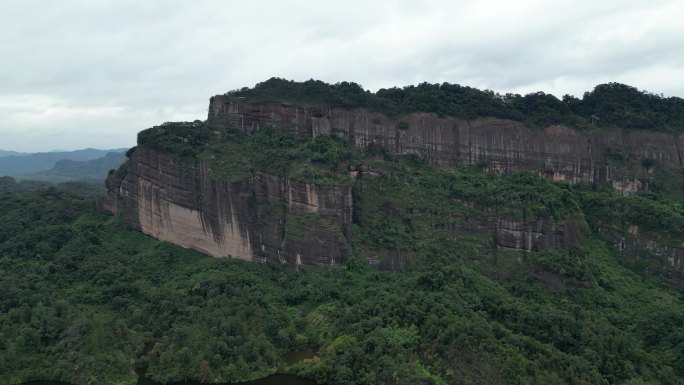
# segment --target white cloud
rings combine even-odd
[[[200,106],[183,107],[169,106],[153,108],[135,108],[112,105],[77,104],[45,95],[15,95],[11,96],[0,96],[0,124],[3,134],[2,146],[20,151],[49,151],[57,148],[69,150],[88,147],[109,148],[129,147],[135,144],[135,132],[168,120],[174,121],[204,119],[204,114],[200,115],[196,113]]]

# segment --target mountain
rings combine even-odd
[[[0,177],[0,376],[12,385],[41,379],[83,384],[243,383],[281,372],[297,384],[360,385],[393,384],[661,384],[684,385],[684,213],[682,164],[677,160],[682,137],[677,100],[643,93],[622,85],[599,86],[580,99],[540,97],[521,107],[521,95],[508,97],[448,84],[413,86],[370,93],[351,83],[289,82],[276,79],[211,99],[207,121],[166,123],[140,132],[127,161],[106,178],[107,194],[96,199]],[[603,111],[599,122],[584,113]],[[648,120],[652,111],[673,113]],[[570,113],[552,118],[566,107]]]
[[[30,155],[30,153],[25,153],[12,151],[0,150],[0,157],[13,156],[21,156]]]
[[[80,150],[64,152],[53,152],[37,153],[25,155],[13,155],[0,157],[0,176],[4,175],[11,176],[19,176],[51,169],[60,160],[67,159],[75,161],[84,161],[91,160],[103,157],[109,152],[124,152],[128,149],[124,149],[102,150],[89,148]]]
[[[362,108],[316,107],[243,99],[225,94],[211,98],[207,122],[169,123],[142,131],[126,168],[108,178],[108,195],[100,202],[105,211],[123,212],[131,225],[149,235],[212,255],[234,257],[277,265],[331,265],[348,259],[358,238],[353,237],[353,218],[363,218],[361,203],[375,200],[374,189],[388,200],[370,209],[388,213],[386,218],[369,220],[366,224],[379,227],[398,226],[386,249],[363,252],[371,263],[388,269],[421,263],[410,256],[412,246],[400,246],[407,230],[399,223],[425,223],[423,212],[432,213],[430,223],[453,235],[485,236],[488,244],[505,250],[532,251],[574,247],[582,243],[582,234],[593,220],[602,223],[594,230],[608,238],[627,259],[652,263],[647,269],[677,280],[684,278],[683,253],[676,224],[681,212],[676,201],[655,202],[637,196],[623,202],[637,212],[640,205],[664,216],[661,223],[633,213],[594,218],[592,212],[577,210],[585,196],[575,192],[565,201],[561,192],[545,197],[532,189],[545,187],[532,179],[521,185],[530,189],[528,197],[493,196],[485,190],[473,189],[474,196],[456,194],[459,204],[452,203],[448,195],[423,206],[409,204],[399,195],[394,198],[375,181],[412,170],[406,159],[420,159],[438,170],[467,166],[489,173],[515,175],[524,170],[551,180],[594,187],[609,185],[617,195],[634,193],[679,198],[683,181],[679,147],[684,146],[684,135],[677,132],[615,127],[575,128],[559,124],[543,127],[530,127],[522,121],[481,116],[468,120],[421,112],[391,115]],[[557,206],[559,213],[547,208],[533,208],[535,198]],[[439,183],[405,177],[404,184]],[[434,178],[448,180],[467,177],[435,174]],[[498,211],[498,199],[505,199],[509,207]],[[454,190],[463,189],[457,184],[440,187]],[[455,215],[453,211],[470,211],[469,215]],[[621,199],[608,194],[605,199]]]
[[[124,162],[126,158],[123,152],[109,152],[103,157],[90,160],[79,161],[68,159],[63,159],[56,162],[54,166],[49,170],[36,173],[22,175],[20,179],[38,180],[42,180],[54,182],[59,182],[79,180],[83,181],[87,180],[100,182],[104,180],[110,170],[118,168]]]

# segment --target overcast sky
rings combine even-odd
[[[254,84],[274,76],[297,80],[318,79],[328,82],[355,81],[368,90],[428,82],[450,82],[505,93],[542,91],[560,96],[567,93],[578,96],[600,83],[615,81],[667,96],[684,96],[684,1],[585,0],[563,1],[539,0],[363,1],[153,0],[0,0],[0,149],[34,152],[59,149],[132,147],[138,131],[166,121],[205,119],[210,96]]]

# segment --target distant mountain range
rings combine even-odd
[[[0,150],[0,157],[8,156],[12,156],[14,155],[18,156],[25,155],[31,155],[31,153],[27,152],[18,152],[14,151]]]
[[[50,170],[19,176],[19,179],[38,180],[47,181],[57,183],[80,180],[82,181],[102,182],[108,174],[109,170],[118,168],[124,162],[126,158],[123,152],[109,152],[103,157],[91,160],[79,161],[68,159],[58,160]]]
[[[79,175],[101,175],[106,176],[108,169],[102,174],[101,169],[106,167],[115,168],[124,160],[124,153],[128,148],[104,150],[88,148],[83,150],[56,152],[30,153],[22,153],[10,151],[0,150],[0,176],[10,176],[22,178],[37,179],[37,175],[44,175],[66,177],[70,179],[80,179]],[[90,164],[86,162],[99,160]],[[100,179],[99,176],[93,178]]]

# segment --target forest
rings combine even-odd
[[[139,142],[176,152],[179,159],[203,159],[224,180],[236,180],[256,169],[323,184],[342,183],[348,163],[367,163],[377,175],[353,182],[355,203],[351,259],[332,267],[305,267],[300,271],[223,258],[213,258],[151,238],[125,227],[123,217],[103,215],[94,208],[97,193],[77,195],[63,188],[17,183],[5,178],[0,185],[0,351],[0,378],[13,385],[35,380],[58,380],[76,384],[136,384],[136,369],[145,369],[145,377],[160,383],[193,380],[205,383],[237,383],[277,373],[295,374],[322,384],[684,384],[684,308],[681,284],[647,260],[624,260],[601,230],[637,223],[644,231],[659,235],[664,242],[681,239],[684,208],[676,195],[662,189],[624,196],[607,186],[580,186],[553,182],[525,172],[508,175],[486,174],[476,167],[433,168],[416,156],[392,156],[372,147],[361,151],[334,137],[303,138],[268,129],[251,136],[228,129],[223,140],[205,145],[208,136],[201,123],[188,123],[142,132]],[[525,252],[497,249],[490,238],[469,227],[473,220],[514,219],[525,216],[558,223],[570,218],[581,224],[581,242],[571,247]],[[403,265],[390,269],[371,266],[372,261],[404,260]],[[180,147],[172,134],[196,137],[190,145]],[[212,158],[210,154],[226,154],[226,158]],[[465,229],[456,237],[453,228]],[[302,351],[305,357],[293,360]]]
[[[615,83],[601,84],[583,94],[581,98],[565,94],[560,100],[555,95],[538,92],[522,95],[509,93],[503,94],[450,83],[432,84],[426,82],[401,88],[396,87],[379,90],[373,93],[352,82],[330,84],[317,80],[298,82],[277,78],[272,78],[254,86],[232,91],[226,94],[243,98],[248,102],[263,102],[272,101],[316,107],[365,108],[392,116],[399,116],[414,112],[427,112],[456,118],[469,119],[485,116],[521,121],[531,126],[544,128],[554,124],[562,124],[575,128],[586,129],[599,127],[614,127],[682,132],[684,128],[684,99],[650,93],[625,84]]]

